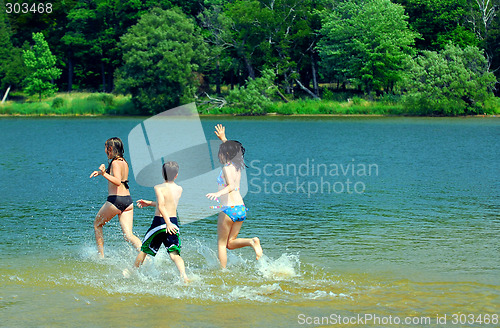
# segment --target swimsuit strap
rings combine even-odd
[[[220,201],[217,197],[216,200],[218,204],[219,205],[211,206],[209,207],[212,209],[216,209],[223,208],[223,207],[220,203]]]
[[[117,156],[115,156],[109,163],[107,169],[106,168],[106,173],[110,174],[111,169],[111,165],[113,162],[113,161],[121,158],[122,160],[126,162],[126,161],[123,157]],[[128,184],[129,180],[125,180],[120,182],[123,184],[124,184],[125,188],[128,189],[129,189],[129,185]]]
[[[116,157],[112,159],[111,160],[108,164],[108,166],[106,170],[106,173],[110,174],[111,169],[111,165],[115,159]]]
[[[129,190],[129,185],[128,184],[129,180],[124,180],[126,181],[121,181],[121,182],[127,190],[128,188]]]
[[[221,206],[220,201],[217,197],[216,200],[218,204],[219,205],[211,206],[210,205],[210,209],[220,209],[224,210],[228,208],[230,208],[233,206],[222,205]],[[248,208],[246,208],[246,206],[242,205],[241,206],[245,207],[245,211],[246,209],[248,212]],[[235,206],[240,206],[239,204]]]
[[[106,170],[106,173],[110,174],[111,169],[111,165],[113,162],[114,161],[118,159],[121,159],[126,162],[126,161],[123,157],[119,156],[115,156],[115,157],[111,159],[111,160],[108,164],[108,166]]]

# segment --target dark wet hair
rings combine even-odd
[[[165,181],[173,181],[178,173],[179,169],[179,166],[177,162],[173,161],[170,161],[163,164],[162,171],[163,177]]]
[[[114,137],[108,139],[105,144],[106,148],[111,148],[111,154],[113,155],[112,158],[122,157],[123,159],[124,148],[123,143],[120,138],[116,137]]]
[[[239,170],[245,167],[244,159],[245,149],[239,141],[233,140],[228,140],[220,145],[218,154],[219,160],[222,164],[226,164],[231,162],[235,167]]]

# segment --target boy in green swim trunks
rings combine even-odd
[[[148,254],[155,256],[162,243],[166,247],[170,257],[177,267],[181,278],[185,283],[190,282],[185,272],[185,267],[184,262],[180,255],[180,249],[181,245],[179,237],[179,229],[176,214],[178,203],[182,193],[182,188],[173,181],[177,178],[179,167],[176,162],[170,161],[163,165],[162,172],[165,182],[154,187],[157,201],[155,202],[141,199],[136,202],[139,208],[150,206],[156,207],[155,214],[151,225],[144,238],[141,250],[136,259],[134,265],[137,268],[141,266]],[[131,274],[126,268],[123,273],[126,277]]]

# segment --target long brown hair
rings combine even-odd
[[[246,167],[244,160],[245,149],[239,141],[233,140],[228,140],[220,145],[218,154],[219,160],[222,164],[232,163],[238,171]]]
[[[116,137],[114,137],[108,139],[105,144],[106,149],[111,148],[111,154],[113,159],[119,157],[123,158],[124,148],[123,143],[120,138]]]

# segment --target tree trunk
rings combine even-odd
[[[277,93],[284,102],[287,103],[290,101],[277,89]]]
[[[295,79],[295,80],[301,89],[308,93],[310,95],[315,99],[320,99],[320,97],[319,97],[312,92],[308,89],[297,79]]]
[[[216,94],[219,95],[221,94],[221,85],[220,68],[220,63],[219,59],[217,59],[216,66]]]
[[[317,79],[317,77],[316,62],[313,55],[311,53],[311,66],[312,70],[313,86],[314,92],[316,96],[319,96],[319,89]]]
[[[287,72],[284,72],[284,82],[285,90],[285,94],[291,94],[292,92],[291,83],[289,81],[289,77]]]
[[[104,63],[101,58],[101,67],[102,83],[102,92],[106,92],[106,86],[105,71],[105,67]]]
[[[72,53],[73,52],[69,51],[68,58],[68,92],[70,92],[72,91],[73,75],[73,64]]]
[[[245,63],[249,76],[251,79],[255,79],[255,72],[250,62],[250,61],[244,53],[243,58]]]
[[[8,95],[11,88],[10,84],[4,95],[1,103],[3,104],[5,101]]]
[[[108,75],[108,81],[107,86],[108,84],[107,92],[110,93],[114,90],[114,85],[113,74],[112,69],[113,69],[111,65],[109,65],[109,68],[110,70],[107,75]]]

